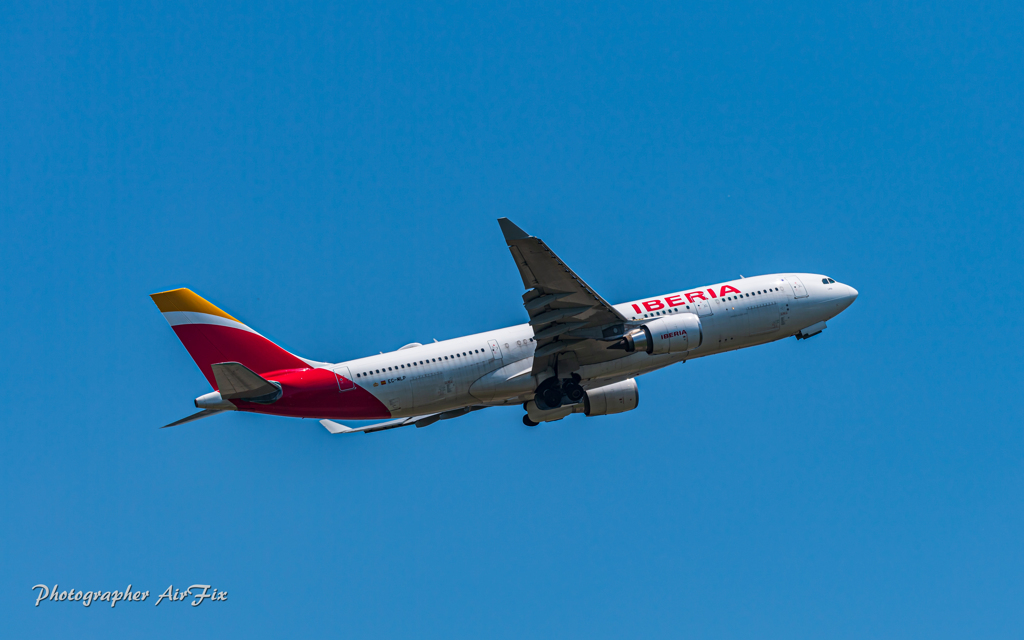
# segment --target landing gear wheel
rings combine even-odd
[[[582,400],[585,394],[584,390],[576,381],[566,381],[562,388],[563,393],[567,396],[570,401],[575,404]]]
[[[541,391],[541,398],[548,409],[554,409],[561,406],[562,394],[562,390],[558,387],[549,387]]]
[[[539,423],[535,422],[530,419],[528,415],[524,415],[522,420],[524,424],[525,425],[531,427],[538,426]]]

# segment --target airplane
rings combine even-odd
[[[850,306],[859,292],[822,274],[788,273],[750,277],[612,305],[576,274],[544,241],[525,232],[505,217],[497,221],[523,282],[522,303],[530,320],[523,324],[428,344],[410,343],[397,350],[338,363],[317,362],[290,353],[192,291],[182,288],[150,295],[214,390],[193,400],[199,412],[160,428],[175,426],[228,411],[317,419],[331,434],[370,433],[411,425],[422,427],[485,408],[520,405],[524,408],[523,423],[532,427],[580,413],[589,418],[635,410],[640,399],[636,377],[674,364],[793,337],[800,341],[821,334],[827,322]],[[348,426],[338,421],[385,420],[364,426]]]

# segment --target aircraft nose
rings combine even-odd
[[[856,289],[848,285],[844,285],[846,290],[842,296],[841,299],[844,309],[852,304],[858,297],[859,293]]]

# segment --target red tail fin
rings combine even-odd
[[[315,364],[291,354],[190,290],[184,288],[153,294],[151,297],[172,327],[178,337],[212,386],[216,389],[216,382],[211,368],[212,364],[226,362],[238,362],[258,373],[262,373],[284,369],[304,368]]]

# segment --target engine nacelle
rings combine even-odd
[[[702,325],[697,315],[690,313],[665,316],[657,318],[632,331],[624,337],[625,348],[626,352],[643,351],[649,354],[666,354],[683,352],[697,348],[702,344]]]
[[[624,412],[634,409],[638,406],[638,386],[635,380],[631,378],[624,381],[592,389],[587,390],[584,399],[584,412],[586,416],[607,415]]]

